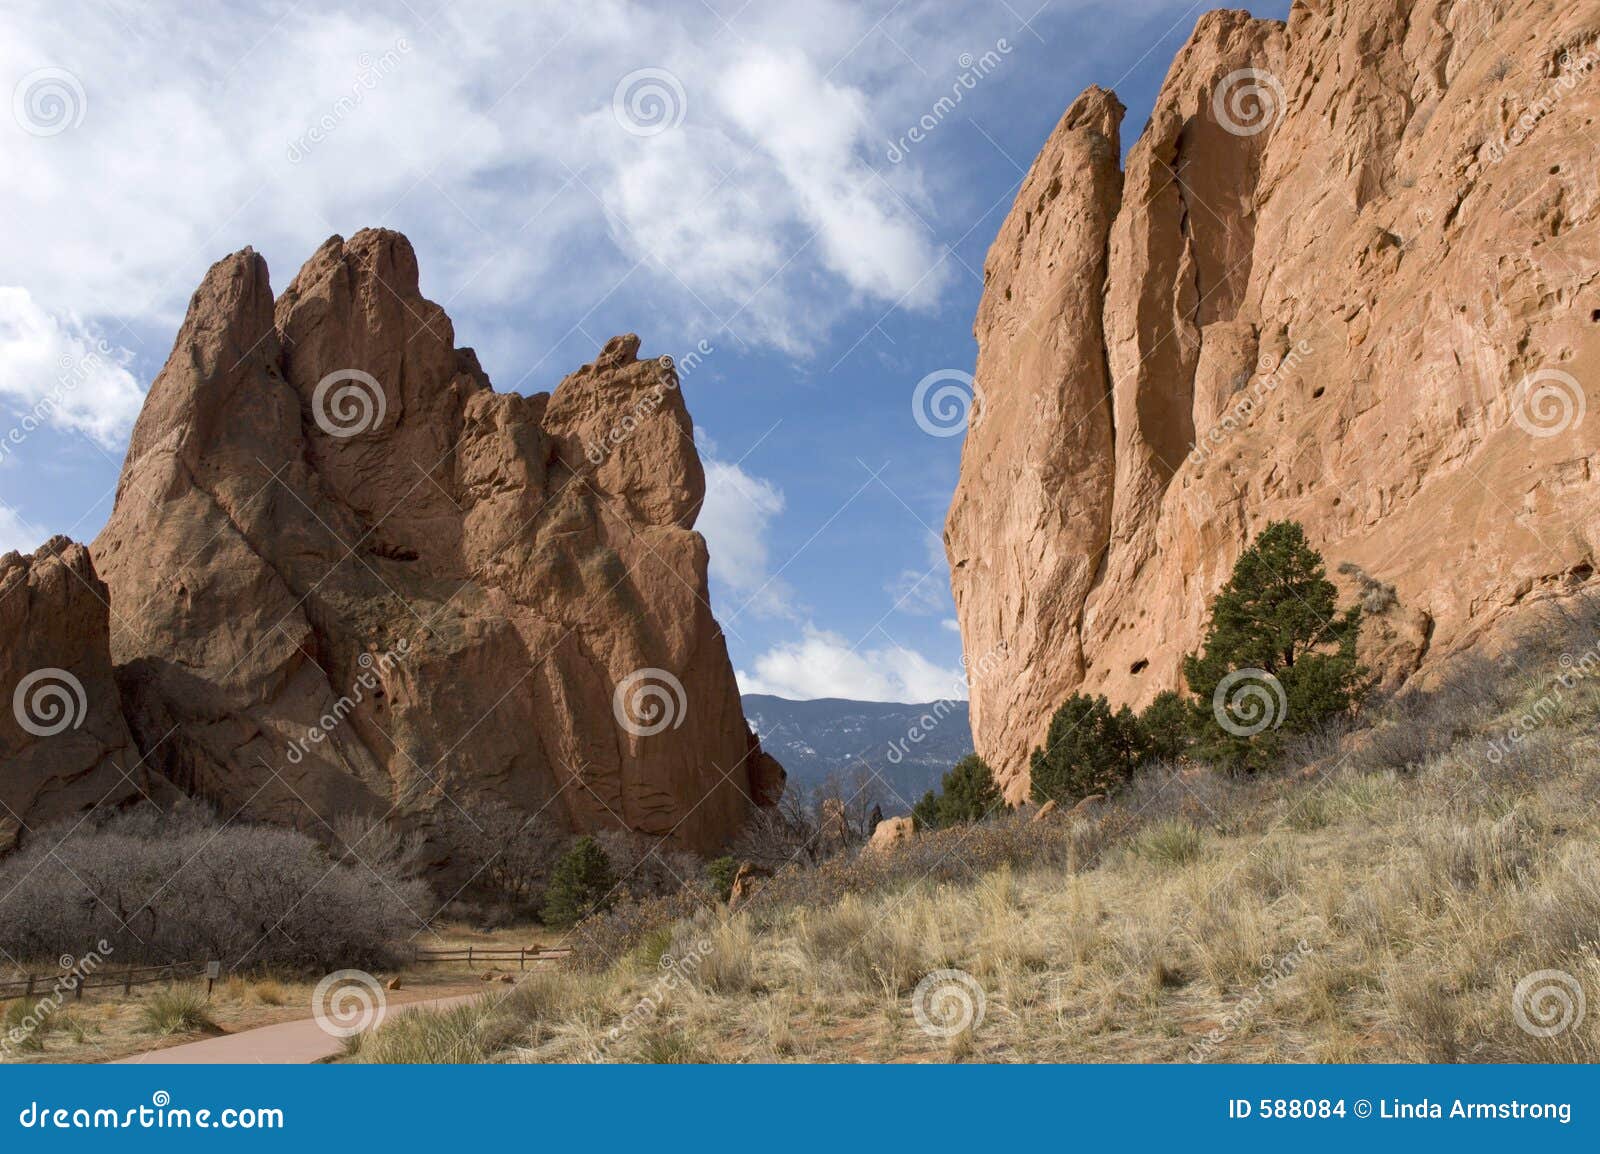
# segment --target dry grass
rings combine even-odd
[[[1594,740],[1600,697],[1586,681],[1565,693],[1542,727],[1489,758],[1484,750],[1550,689],[1533,676],[1512,684],[1405,707],[1375,730],[1333,735],[1294,776],[1234,781],[1172,769],[1141,782],[1096,824],[1059,822],[1053,836],[1005,825],[919,839],[915,869],[863,859],[855,875],[846,862],[773,887],[780,898],[729,913],[705,911],[631,936],[628,955],[597,974],[540,975],[485,1012],[412,1015],[361,1048],[360,1057],[403,1053],[407,1060],[441,1060],[447,1042],[458,1060],[675,1062],[694,1061],[1600,1061],[1600,1013],[1546,1038],[1519,1025],[1512,994],[1528,975],[1553,970],[1600,998],[1600,759]],[[959,968],[982,993],[983,1015],[941,1035],[920,1028],[912,1007],[926,975]],[[1561,1003],[1548,997],[1522,1006],[1536,1026]],[[807,877],[821,897],[804,901]]]

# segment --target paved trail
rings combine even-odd
[[[308,1064],[334,1055],[342,1051],[343,1039],[328,1035],[313,1017],[178,1045],[118,1060],[115,1064]],[[389,1005],[386,1013],[390,1017],[425,1007],[438,1008],[466,1002],[483,995],[475,993]]]

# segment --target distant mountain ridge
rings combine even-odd
[[[886,813],[903,812],[973,748],[967,702],[892,703],[830,698],[797,701],[764,694],[745,694],[741,699],[745,716],[758,733],[763,747],[780,759],[788,772],[791,789],[810,790],[835,772],[844,778],[864,766],[876,772],[884,781],[882,804]]]

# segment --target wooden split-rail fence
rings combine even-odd
[[[217,967],[206,960],[143,966],[105,967],[82,973],[76,968],[45,974],[29,974],[15,979],[0,981],[0,1001],[40,996],[51,991],[70,992],[75,999],[81,999],[85,990],[120,988],[125,995],[135,987],[190,978],[215,977]],[[418,949],[415,958],[418,963],[461,963],[470,968],[476,965],[516,962],[520,970],[527,970],[529,963],[559,962],[570,954],[570,949],[541,947],[507,948],[488,948],[468,946],[456,949]]]
[[[133,967],[97,968],[91,972],[81,972],[75,968],[48,974],[28,974],[21,978],[0,982],[0,1001],[20,997],[29,998],[51,991],[71,992],[76,1000],[81,998],[85,989],[121,988],[124,994],[130,993],[133,987],[205,975],[208,963],[200,961]]]
[[[468,946],[454,949],[419,949],[416,954],[417,962],[462,963],[469,967],[484,964],[517,962],[520,970],[526,970],[529,963],[554,962],[565,958],[572,952],[566,948],[549,948],[537,946],[529,948],[488,948]]]

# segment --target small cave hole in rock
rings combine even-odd
[[[1313,391],[1311,395],[1313,400],[1319,398],[1325,393],[1325,386],[1318,386]]]
[[[1148,659],[1139,659],[1132,664],[1130,668],[1130,674],[1138,674],[1148,667],[1149,663]]]

